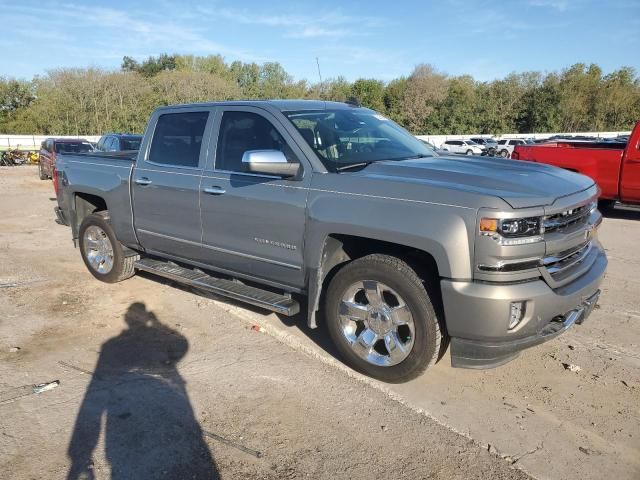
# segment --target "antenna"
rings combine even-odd
[[[316,60],[318,72],[320,83],[320,88],[321,96],[324,92],[322,91],[324,90],[323,86],[323,82],[322,78],[321,73],[319,62],[319,58],[317,57],[316,56]]]

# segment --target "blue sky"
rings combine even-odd
[[[598,63],[607,72],[624,65],[640,68],[640,0],[539,0],[499,1],[453,0],[431,1],[324,0],[320,1],[159,1],[63,2],[44,0],[0,1],[0,75],[27,78],[54,68],[98,66],[109,69],[118,68],[124,55],[140,59],[161,53],[221,54],[229,61],[278,61],[297,79],[317,80],[316,56],[319,60],[324,79],[344,74],[350,81],[363,76],[387,80],[409,73],[417,63],[431,63],[439,70],[455,75],[468,73],[480,80],[491,80],[515,71],[537,70],[546,71],[557,70],[577,62]]]

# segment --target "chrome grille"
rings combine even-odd
[[[593,242],[589,241],[588,242],[575,248],[556,254],[548,256],[543,259],[543,264],[549,274],[553,276],[560,275],[572,267],[580,263],[587,257],[591,250]]]
[[[563,231],[572,226],[586,223],[592,211],[597,208],[597,202],[595,201],[584,205],[548,216],[544,217],[544,231],[547,232]]]

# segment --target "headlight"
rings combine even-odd
[[[485,218],[480,219],[480,235],[490,236],[499,243],[503,245],[520,245],[542,241],[543,226],[541,217],[516,218],[511,219]]]

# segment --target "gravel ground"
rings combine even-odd
[[[525,471],[536,478],[633,479],[640,478],[640,276],[640,209],[618,209],[606,219],[599,233],[611,260],[599,307],[587,322],[555,340],[525,352],[517,360],[495,370],[479,371],[451,369],[448,356],[423,376],[403,385],[384,385],[353,373],[336,359],[323,329],[308,331],[302,319],[290,319],[197,295],[142,275],[116,285],[99,284],[86,270],[66,228],[53,223],[51,183],[38,181],[33,167],[0,168],[0,285],[17,285],[0,288],[0,478],[61,478],[68,473],[94,472],[96,478],[333,478],[526,478]],[[30,385],[60,379],[57,389],[33,395]],[[577,365],[580,370],[573,372],[564,366]]]
[[[89,478],[149,479],[224,478],[280,479],[287,478],[473,478],[524,479],[530,477],[484,447],[408,407],[360,379],[285,344],[254,325],[251,316],[264,314],[205,298],[148,277],[139,276],[113,286],[97,282],[89,275],[70,241],[69,229],[53,223],[52,183],[38,181],[35,167],[0,168],[0,478],[22,479]],[[34,394],[33,385],[56,381],[49,390]]]

